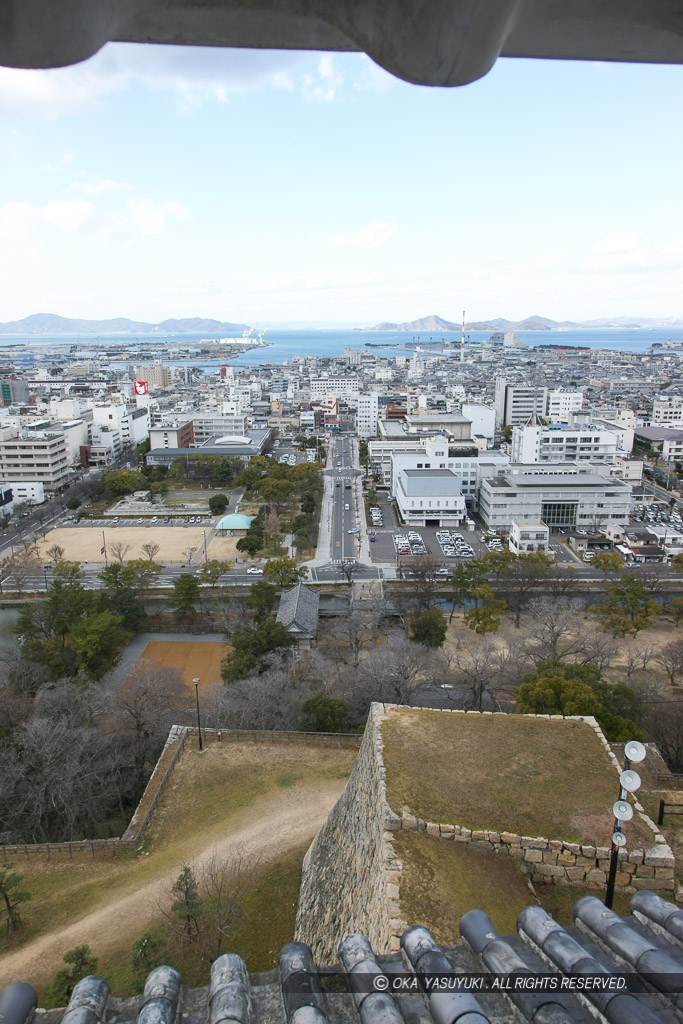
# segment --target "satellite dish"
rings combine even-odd
[[[612,841],[615,846],[620,847],[625,846],[627,841],[626,837],[623,833],[619,831],[615,831],[612,836]]]
[[[630,741],[625,744],[624,753],[626,758],[633,762],[640,762],[645,759],[647,752],[645,747],[640,741]]]
[[[620,784],[623,789],[628,792],[635,792],[641,787],[641,779],[638,773],[632,770],[626,770],[620,774]]]
[[[614,803],[612,808],[615,818],[620,821],[629,821],[633,816],[633,808],[626,800],[619,800]]]

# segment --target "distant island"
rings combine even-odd
[[[513,321],[503,318],[496,318],[491,320],[466,322],[465,331],[547,331],[557,329],[593,329],[608,328],[637,329],[643,327],[676,327],[683,326],[683,318],[643,318],[631,320],[621,317],[600,319],[581,322],[563,321],[555,321],[535,314],[521,321]],[[463,325],[448,321],[435,315],[403,323],[383,322],[363,330],[371,331],[412,332],[460,332]]]
[[[213,319],[200,318],[168,319],[156,324],[135,321],[124,318],[101,320],[72,319],[52,314],[33,314],[21,320],[0,324],[0,334],[22,335],[83,334],[149,334],[213,333],[217,332],[233,334],[250,330],[249,325],[224,322]]]

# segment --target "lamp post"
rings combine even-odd
[[[624,747],[624,769],[619,778],[620,787],[619,792],[619,799],[614,803],[612,808],[614,815],[614,831],[612,837],[610,866],[605,896],[605,907],[612,908],[618,863],[619,849],[625,846],[626,838],[621,829],[624,822],[630,820],[633,816],[633,807],[627,800],[628,793],[635,792],[639,789],[641,782],[640,775],[631,769],[631,762],[639,763],[645,759],[647,751],[643,744],[637,741],[629,741]]]
[[[201,730],[200,713],[198,695],[198,688],[200,681],[199,677],[193,678],[193,683],[195,687],[196,703],[198,734],[198,748],[200,752],[203,751],[202,735]]]

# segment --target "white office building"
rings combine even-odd
[[[409,526],[458,526],[466,516],[464,495],[462,494],[460,479],[449,469],[403,469],[398,473],[396,491],[394,496],[404,522]]]
[[[350,376],[324,377],[310,377],[310,394],[312,399],[321,399],[330,396],[349,398],[357,398],[359,394],[359,378],[355,375]]]
[[[538,552],[547,552],[549,548],[549,541],[550,529],[545,523],[535,522],[521,523],[517,521],[512,521],[508,536],[510,550],[517,555]]]
[[[512,431],[511,458],[512,463],[557,462],[583,462],[595,465],[611,465],[618,452],[618,434],[602,428],[585,425],[581,427],[552,424],[544,426],[515,426]]]
[[[499,429],[509,425],[520,425],[530,422],[537,416],[545,415],[547,388],[539,386],[508,383],[505,378],[496,378],[495,385],[495,407],[496,425]]]
[[[3,438],[0,442],[0,480],[21,483],[34,481],[42,484],[46,493],[52,493],[61,489],[68,483],[72,474],[66,438],[62,432],[34,431]]]
[[[552,529],[582,526],[597,530],[609,524],[628,524],[631,504],[631,486],[627,483],[590,472],[584,472],[580,466],[574,464],[559,467],[545,466],[545,473],[540,466],[528,467],[515,467],[516,471],[504,473],[482,481],[479,492],[479,513],[486,527],[497,532],[509,532],[514,521],[522,524],[542,522]]]
[[[393,498],[397,497],[399,475],[404,470],[449,470],[460,480],[460,489],[466,499],[475,502],[481,479],[495,475],[510,464],[508,457],[499,453],[487,452],[478,452],[468,449],[463,451],[451,446],[444,437],[426,438],[420,451],[406,452],[391,452],[389,485]]]
[[[366,439],[377,436],[378,430],[379,402],[379,394],[373,390],[368,393],[359,395],[357,413],[357,433],[359,438]]]
[[[683,399],[679,396],[674,397],[660,398],[654,400],[650,422],[650,426],[670,426],[676,428],[683,428]]]
[[[554,423],[571,423],[573,414],[581,410],[583,403],[583,391],[568,389],[549,389],[546,395],[546,403],[543,415]]]

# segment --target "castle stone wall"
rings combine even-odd
[[[384,707],[374,704],[371,709],[355,767],[340,798],[305,856],[298,908],[295,939],[309,944],[317,963],[333,963],[337,961],[337,945],[342,938],[357,930],[366,935],[375,950],[382,953],[399,948],[399,938],[406,924],[399,919],[398,892],[401,865],[394,853],[388,826],[400,827],[400,819],[393,820],[387,805],[380,725]]]

